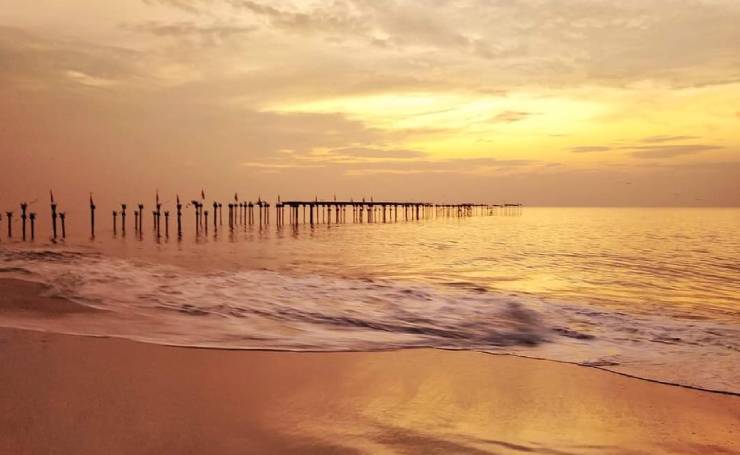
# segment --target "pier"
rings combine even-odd
[[[256,201],[240,201],[235,193],[234,202],[228,203],[228,232],[233,232],[253,227],[265,228],[271,224],[271,214],[274,207],[274,224],[279,230],[283,227],[354,224],[382,224],[404,222],[420,222],[436,219],[461,219],[479,216],[509,215],[508,216],[522,215],[523,205],[519,203],[490,204],[482,203],[436,203],[420,201],[362,200],[320,200],[317,196],[312,200],[282,200],[279,195],[274,205],[258,197]],[[202,191],[200,200],[194,199],[186,205],[194,210],[193,231],[196,237],[208,235],[209,220],[213,223],[213,235],[217,236],[223,225],[222,202],[217,200],[207,204]],[[157,240],[170,238],[169,225],[170,211],[165,208],[157,191],[152,216],[152,232]],[[50,192],[51,204],[51,240],[58,240],[57,221],[61,221],[61,240],[67,237],[66,213],[58,211],[58,202]],[[126,202],[111,208],[111,230],[114,237],[126,235]],[[31,219],[31,240],[35,239],[36,216],[27,212],[29,203],[20,203],[22,240],[26,241],[26,221]],[[183,238],[184,224],[182,218],[184,205],[177,194],[174,209],[178,241]],[[134,207],[134,230],[140,240],[143,236],[143,203],[139,202]],[[95,238],[96,230],[95,212],[97,208],[91,193],[89,199],[89,232],[91,240]],[[12,238],[13,212],[6,211],[7,238]],[[209,205],[214,208],[209,219],[209,211],[203,209]],[[164,235],[162,235],[162,214],[164,210]]]
[[[278,202],[276,206],[276,219],[279,226],[285,224],[285,211],[288,211],[288,224],[292,225],[307,224],[311,225],[322,224],[344,224],[348,223],[359,224],[387,223],[403,221],[419,221],[440,218],[458,218],[478,216],[488,216],[502,214],[514,214],[520,212],[523,204],[482,204],[478,203],[438,204],[427,202],[372,201],[318,201],[304,201],[297,200],[291,201]]]

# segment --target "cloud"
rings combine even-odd
[[[713,145],[693,144],[691,145],[671,145],[649,146],[636,147],[637,150],[632,152],[631,155],[636,158],[655,159],[661,159],[694,154],[709,151],[721,149],[721,146]]]
[[[328,0],[312,2],[279,3],[253,0],[147,0],[187,11],[234,20],[258,19],[269,29],[293,35],[293,42],[281,35],[283,44],[314,52],[306,37],[319,37],[324,48],[344,48],[346,61],[354,61],[355,53],[376,63],[394,63],[392,73],[404,72],[415,64],[434,69],[434,77],[441,77],[457,86],[494,90],[536,85],[547,87],[598,85],[622,88],[634,82],[648,81],[680,87],[716,85],[737,79],[737,56],[740,51],[740,4],[731,1],[691,2],[672,0],[638,2],[596,2],[589,0],[575,0],[567,2],[524,0],[505,2],[470,0],[458,2],[435,2],[433,9],[424,2],[410,2],[355,0]]]
[[[509,123],[518,122],[524,120],[530,116],[534,114],[528,112],[514,111],[504,111],[494,116],[491,120],[494,123]]]
[[[385,162],[362,164],[345,167],[344,174],[353,176],[386,174],[391,175],[429,174],[474,175],[499,175],[510,174],[519,170],[528,169],[532,166],[542,164],[541,162],[534,160],[501,160],[493,158],[460,158],[458,159],[430,160],[414,160],[402,162]]]
[[[200,6],[203,2],[200,0],[142,0],[146,3],[152,5],[167,5],[192,14],[200,14],[202,11]]]
[[[675,136],[667,135],[656,135],[654,136],[649,136],[642,139],[641,142],[650,143],[654,143],[673,142],[680,141],[697,139],[698,137],[694,136],[680,135],[673,135]]]
[[[398,159],[419,158],[427,155],[423,152],[415,150],[393,149],[363,148],[357,148],[352,147],[348,148],[333,149],[330,153],[335,156],[344,156],[364,158],[385,158]]]
[[[182,38],[196,37],[210,43],[220,42],[231,37],[251,33],[256,30],[256,26],[223,23],[197,24],[191,21],[167,22],[148,21],[148,22],[136,24],[123,24],[124,29],[148,33],[156,36]]]
[[[608,151],[612,149],[611,147],[607,146],[575,146],[570,149],[571,152],[576,153],[582,153],[603,152]]]
[[[297,33],[310,33],[314,32],[327,33],[358,33],[368,30],[368,23],[360,16],[354,15],[344,2],[327,3],[315,7],[308,12],[283,9],[270,5],[249,0],[225,0],[234,8],[248,11],[267,20],[274,27]]]
[[[117,84],[114,80],[91,76],[82,72],[73,70],[67,70],[65,73],[68,78],[80,84],[85,86],[102,88],[103,87],[107,87]]]
[[[253,168],[274,170],[281,169],[323,168],[330,169],[335,173],[347,175],[408,174],[428,173],[433,174],[443,173],[464,175],[499,174],[537,166],[542,168],[551,167],[541,161],[524,159],[499,159],[487,157],[475,158],[434,158],[417,151],[339,148],[328,150],[311,150],[300,153],[292,152],[290,162],[275,156],[270,156],[258,161],[243,162],[242,165]]]

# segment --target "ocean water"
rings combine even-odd
[[[143,237],[115,235],[101,228],[96,239],[72,238],[56,243],[38,237],[34,243],[11,241],[0,235],[0,278],[17,278],[49,284],[48,294],[105,311],[59,316],[0,313],[0,325],[58,332],[122,337],[154,343],[223,348],[327,351],[346,350],[378,350],[424,347],[476,350],[549,359],[593,366],[643,378],[712,390],[740,393],[740,209],[606,208],[526,208],[519,214],[356,225],[350,224],[289,227],[245,227],[197,237],[187,231],[182,239],[156,240],[146,217]]]

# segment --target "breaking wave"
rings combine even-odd
[[[173,265],[104,256],[96,252],[0,249],[0,277],[12,277],[44,283],[48,295],[105,311],[65,318],[0,319],[2,325],[70,333],[116,336],[163,344],[221,348],[329,351],[346,350],[373,350],[424,347],[477,350],[532,356],[583,364],[661,381],[728,391],[737,385],[740,329],[714,321],[695,320],[688,323],[659,315],[631,314],[598,306],[589,306],[534,297],[491,292],[480,286],[452,283],[448,286],[365,278],[299,274],[270,270],[228,270],[201,272]],[[703,375],[685,374],[670,366],[678,361],[686,367],[703,365]],[[719,365],[709,366],[708,357],[727,359]]]

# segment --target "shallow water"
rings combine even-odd
[[[187,232],[182,240],[156,241],[146,225],[143,238],[100,232],[96,240],[72,239],[56,244],[46,241],[0,243],[0,277],[15,277],[49,284],[51,294],[106,310],[106,316],[84,314],[62,318],[22,318],[1,314],[0,324],[62,332],[120,336],[158,343],[216,347],[303,350],[370,350],[425,346],[509,353],[593,365],[641,377],[714,390],[740,392],[740,209],[665,209],[525,208],[522,214],[363,225],[246,228],[195,238]]]

